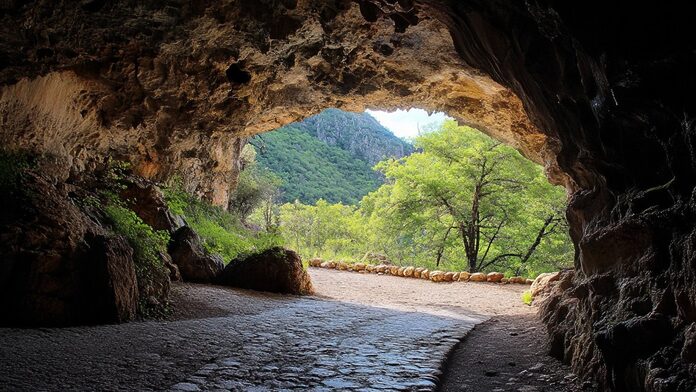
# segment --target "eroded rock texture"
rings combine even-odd
[[[0,219],[0,306],[3,314],[0,325],[17,325],[21,326],[90,324],[123,322],[133,319],[136,314],[139,296],[132,249],[125,239],[106,230],[99,221],[76,205],[71,196],[76,188],[35,172],[28,172],[20,178],[11,179],[15,184],[8,188],[8,178],[3,175],[0,184],[0,200],[3,210]]]
[[[88,8],[71,2],[42,1],[8,8],[3,17],[0,80],[5,86],[0,94],[0,141],[7,146],[48,150],[65,155],[73,170],[89,169],[106,154],[133,162],[138,174],[158,181],[177,172],[189,189],[223,207],[240,166],[237,160],[246,137],[304,118],[330,106],[358,112],[366,107],[389,108],[417,106],[445,111],[517,146],[539,162],[546,156],[546,139],[527,119],[520,101],[508,90],[464,64],[457,55],[446,27],[435,18],[403,16],[421,23],[406,30],[407,18],[395,25],[391,18],[378,18],[370,23],[361,13],[362,6],[349,1],[255,1],[240,0],[216,2],[162,1],[135,6],[130,1],[96,2]]]
[[[687,5],[588,1],[435,0],[281,1],[154,1],[145,5],[124,1],[2,3],[0,141],[4,146],[56,151],[73,171],[86,170],[106,154],[131,161],[142,176],[159,180],[178,172],[191,190],[223,206],[238,169],[237,158],[247,135],[266,131],[332,106],[350,110],[412,106],[443,110],[521,149],[526,155],[546,165],[552,179],[565,184],[573,192],[568,211],[572,236],[577,245],[576,273],[562,280],[555,297],[544,308],[556,352],[584,375],[595,376],[603,387],[619,390],[693,391],[696,374],[696,220],[694,139],[696,46]]]

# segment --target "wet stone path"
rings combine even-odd
[[[179,295],[194,301],[199,300],[207,306],[203,317],[199,315],[163,322],[137,322],[120,325],[55,329],[0,329],[0,388],[4,391],[25,390],[46,391],[87,390],[172,390],[176,391],[223,390],[239,391],[344,390],[375,391],[382,390],[427,391],[435,389],[442,364],[448,352],[475,325],[487,317],[448,307],[431,307],[427,303],[414,306],[397,305],[402,297],[396,291],[385,303],[373,303],[368,290],[364,299],[313,297],[289,297],[206,286],[184,285],[177,288]],[[396,287],[409,293],[418,292],[406,279],[389,277],[369,277],[399,281]],[[334,273],[314,280],[318,286],[329,283],[328,279],[350,280],[353,275]],[[424,282],[432,292],[437,292],[437,285]],[[389,292],[379,281],[376,285]],[[457,290],[454,284],[445,290]]]

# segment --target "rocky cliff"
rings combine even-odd
[[[329,145],[338,147],[349,152],[355,157],[365,161],[371,165],[388,158],[400,158],[408,155],[414,151],[412,145],[396,137],[392,132],[385,128],[375,119],[367,113],[355,113],[345,112],[335,109],[327,109],[318,115],[307,118],[300,123],[302,129]]]
[[[384,182],[384,178],[372,168],[378,162],[385,159],[403,157],[413,152],[413,145],[397,137],[367,113],[352,113],[334,109],[327,109],[319,114],[308,118],[300,122],[290,124],[277,130],[254,137],[248,142],[256,147],[257,154],[256,158],[261,166],[270,170],[282,180],[280,202],[291,202],[298,200],[304,203],[312,204],[321,198],[331,203],[357,204],[364,196],[378,188]]]
[[[637,2],[468,0],[358,0],[158,1],[143,3],[125,1],[63,1],[3,2],[1,6],[0,75],[0,141],[5,147],[57,152],[70,172],[85,170],[108,154],[131,160],[141,175],[159,180],[175,172],[182,173],[190,190],[223,205],[237,169],[236,159],[247,136],[276,128],[330,106],[359,112],[366,106],[384,109],[415,106],[444,111],[520,149],[526,156],[545,164],[552,180],[565,183],[572,195],[567,212],[577,250],[575,277],[565,280],[543,311],[553,338],[553,352],[572,364],[578,373],[596,378],[606,390],[692,391],[696,380],[696,202],[693,191],[696,184],[696,101],[691,97],[696,86],[696,37],[691,30],[691,15],[685,3],[642,4]]]

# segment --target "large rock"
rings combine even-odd
[[[4,188],[0,195],[4,213],[0,215],[0,308],[3,312],[2,325],[55,326],[123,322],[133,319],[136,314],[139,295],[131,248],[123,238],[114,235],[86,214],[68,194],[77,189],[54,180],[49,181],[34,173],[26,173],[13,189]]]
[[[560,277],[560,272],[553,272],[549,273],[543,273],[538,276],[534,281],[531,286],[530,291],[533,298],[535,297],[542,296],[544,297],[550,294],[552,287],[551,283],[558,281]],[[525,281],[520,283],[526,283],[526,278]]]
[[[131,175],[128,179],[126,187],[120,193],[121,199],[126,201],[128,207],[136,213],[145,223],[149,225],[155,230],[164,230],[171,234],[184,225],[182,218],[173,214],[169,209],[161,190],[155,185],[147,181]]]
[[[197,233],[187,226],[182,226],[172,235],[168,250],[171,256],[173,263],[177,265],[182,278],[185,281],[201,283],[211,283],[220,275],[224,267],[223,261],[219,256],[210,254],[205,250]]]
[[[276,247],[248,257],[231,261],[217,281],[220,284],[241,288],[280,293],[307,295],[313,293],[313,288],[309,274],[303,268],[301,259],[296,252],[282,248]]]
[[[487,275],[483,273],[474,273],[469,276],[469,281],[476,282],[486,282],[487,280]]]
[[[488,282],[497,283],[502,282],[500,281],[504,278],[504,274],[497,272],[492,272],[487,274],[486,279]]]
[[[321,267],[321,265],[324,261],[322,259],[318,258],[314,258],[309,261],[309,266],[314,267]]]

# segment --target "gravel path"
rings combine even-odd
[[[360,390],[433,390],[441,374],[441,367],[446,356],[474,325],[496,315],[530,315],[533,311],[519,302],[522,286],[464,283],[435,284],[428,281],[316,269],[310,269],[318,295],[313,297],[282,296],[211,286],[180,284],[173,289],[177,310],[168,321],[137,322],[129,324],[57,329],[0,329],[0,385],[2,390],[62,391],[71,390]]]

